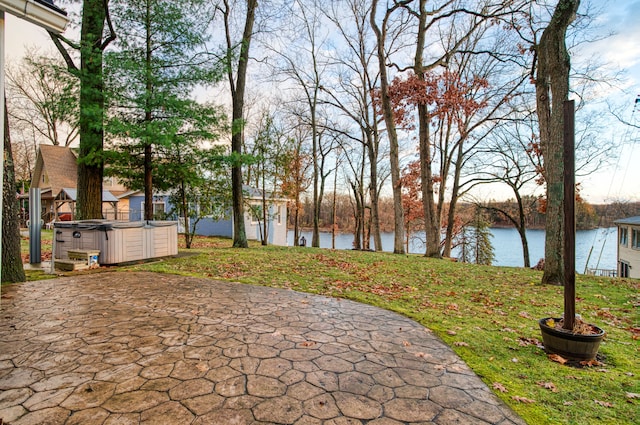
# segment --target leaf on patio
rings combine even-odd
[[[554,383],[550,382],[548,382],[540,381],[536,384],[543,388],[548,389],[555,393],[556,392],[558,392],[558,390]]]
[[[420,357],[423,358],[427,355],[423,352],[416,352],[415,355],[416,357]]]
[[[403,346],[407,347],[411,346],[411,343],[405,340],[402,342]]]
[[[445,370],[446,368],[446,366],[442,365],[435,365],[434,368],[436,370]]]
[[[467,343],[462,341],[458,341],[453,343],[454,346],[463,347],[467,347],[470,345]]]
[[[535,403],[536,401],[525,397],[517,396],[512,396],[512,399],[515,401],[528,404]]]
[[[300,345],[304,347],[310,347],[315,345],[317,343],[313,341],[304,341],[306,342],[302,342]]]
[[[551,354],[547,357],[551,360],[555,362],[557,362],[564,365],[565,364],[569,361],[568,360],[561,356],[557,354]]]
[[[494,389],[503,393],[509,392],[508,391],[508,390],[503,384],[496,382],[494,382],[493,385],[493,389]]]
[[[614,406],[612,403],[608,402],[606,402],[594,399],[594,402],[599,405],[604,407],[613,408]]]

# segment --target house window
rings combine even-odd
[[[632,232],[632,248],[636,249],[640,249],[640,229],[633,229]]]
[[[250,205],[251,220],[251,224],[255,224],[260,222],[262,218],[263,214],[262,213],[262,205],[256,204],[254,205]]]
[[[153,204],[153,218],[156,219],[164,219],[166,218],[165,209],[165,203],[162,201],[154,201]],[[145,204],[143,201],[141,204],[141,208],[143,213],[142,216],[144,216]]]
[[[625,261],[620,261],[619,268],[619,277],[623,278],[627,278],[629,277],[630,269],[630,264]]]
[[[628,228],[626,227],[620,227],[619,232],[619,244],[622,246],[626,247],[628,244]]]

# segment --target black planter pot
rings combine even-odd
[[[580,361],[595,359],[600,344],[605,334],[604,330],[592,325],[593,329],[598,332],[595,334],[575,334],[568,332],[555,329],[546,325],[546,322],[551,319],[557,322],[563,319],[560,318],[544,318],[538,321],[541,330],[545,352],[549,354],[558,354],[567,359]]]

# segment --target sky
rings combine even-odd
[[[622,79],[611,85],[601,85],[594,96],[592,109],[601,114],[608,114],[609,104],[626,120],[640,126],[640,103],[634,103],[640,92],[640,0],[611,0],[601,3],[603,12],[596,16],[595,21],[599,33],[611,35],[599,41],[583,45],[578,53],[579,57],[571,60],[578,60],[595,57],[607,64],[607,68],[622,70]],[[619,200],[640,201],[640,129],[624,126],[612,116],[606,119],[608,124],[601,134],[602,143],[620,145],[620,148],[613,151],[607,163],[590,175],[576,179],[581,185],[583,198],[592,203],[601,203]],[[5,58],[7,62],[18,62],[25,52],[37,46],[40,52],[54,51],[55,47],[44,30],[10,15],[5,14]],[[486,199],[503,199],[510,196],[501,187],[484,187],[476,196]]]

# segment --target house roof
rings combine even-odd
[[[263,190],[247,185],[243,185],[243,190],[250,200],[261,200],[263,196]],[[265,192],[265,196],[267,200],[271,201],[280,202],[285,202],[289,201],[289,199],[281,197],[276,196],[273,192]]]
[[[105,202],[118,202],[118,198],[115,197],[110,191],[104,190],[102,192],[102,201]],[[65,188],[61,189],[66,193],[67,196],[70,200],[75,201],[77,200],[77,190],[74,188]]]
[[[66,187],[76,187],[77,175],[77,159],[72,150],[67,147],[48,145],[40,145],[40,146],[32,181],[32,187],[38,187],[42,189],[51,189],[53,197],[57,197],[61,190]],[[48,177],[48,182],[43,182],[42,175]]]
[[[621,219],[614,221],[614,224],[619,225],[640,225],[640,216],[633,216],[635,217],[630,217]]]

